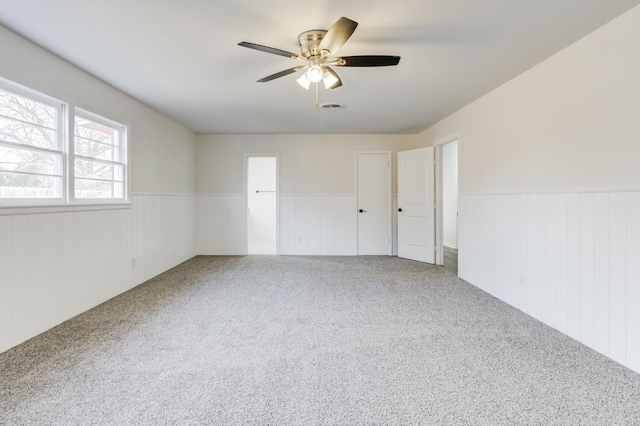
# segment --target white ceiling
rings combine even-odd
[[[0,23],[199,133],[417,133],[433,124],[640,3],[640,0],[323,0],[312,2],[277,0],[20,0],[0,0]],[[358,22],[359,26],[339,55],[401,55],[399,66],[378,68],[336,68],[345,85],[335,90],[320,90],[320,103],[339,103],[347,106],[343,111],[315,111],[315,92],[302,90],[293,74],[267,83],[256,83],[257,79],[300,64],[294,60],[237,46],[239,41],[248,41],[298,53],[297,34],[310,29],[327,29],[342,15]]]

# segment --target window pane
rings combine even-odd
[[[118,130],[108,126],[80,117],[76,116],[75,121],[75,135],[79,137],[86,138],[96,141],[114,145],[118,144]]]
[[[57,109],[51,106],[40,103],[15,94],[9,93],[0,88],[0,115],[50,128],[57,128]]]
[[[60,124],[64,113],[64,105],[58,101],[50,100],[47,96],[0,81],[0,198],[2,203],[19,204],[21,198],[27,203],[32,203],[31,199],[40,199],[64,201],[67,184],[65,162],[65,151],[67,147]]]
[[[43,176],[23,175],[0,171],[0,198],[58,198],[62,197],[62,177]]]
[[[56,131],[0,117],[0,139],[10,142],[50,149],[57,149],[57,136]]]
[[[7,147],[0,145],[0,170],[19,172],[24,172],[42,174],[60,174],[60,164],[61,156],[59,155],[16,148]]]
[[[107,182],[90,180],[80,179],[75,179],[75,198],[124,198],[123,186],[123,182]]]
[[[120,126],[115,124],[111,125],[108,120],[97,117],[90,119],[83,117],[83,112],[79,111],[75,117],[74,159],[75,189],[74,197],[78,199],[107,198],[124,199],[124,189],[125,165],[123,160],[125,155],[122,143],[122,131]],[[91,118],[91,113],[85,113]]]
[[[92,140],[76,137],[75,142],[75,154],[88,157],[110,161],[120,162],[120,149],[114,146],[92,141]]]
[[[123,166],[119,165],[106,164],[82,159],[76,158],[75,165],[75,176],[79,178],[85,178],[123,181]]]

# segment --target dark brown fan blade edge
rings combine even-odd
[[[346,62],[340,66],[354,67],[369,67],[392,66],[398,65],[401,56],[375,55],[365,55],[361,56],[355,56],[341,57]]]
[[[328,31],[321,41],[318,50],[328,50],[333,55],[342,47],[351,36],[357,27],[358,23],[342,16]]]
[[[256,81],[258,82],[266,82],[288,75],[294,73],[304,67],[302,66],[297,66],[299,67],[295,67],[279,72],[263,78],[259,80]]]
[[[298,55],[294,53],[285,51],[280,49],[274,48],[244,41],[237,44],[241,46],[257,50],[268,53],[291,58],[296,58]]]

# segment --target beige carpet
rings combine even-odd
[[[640,425],[640,376],[467,284],[443,268],[389,257],[312,257],[252,256],[244,257],[198,257],[58,327],[0,355],[0,425],[73,425],[256,424],[273,425],[332,424],[573,425]]]

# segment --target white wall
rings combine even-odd
[[[418,135],[420,146],[427,146],[455,134],[459,135],[460,193],[496,193],[529,191],[594,190],[640,188],[640,142],[640,127],[637,120],[640,107],[640,57],[637,53],[640,33],[640,7],[636,7],[593,33]]]
[[[0,352],[5,350],[94,306],[195,255],[195,222],[196,218],[195,179],[195,137],[193,133],[128,96],[0,26],[0,51],[6,60],[0,61],[0,76],[129,126],[132,204],[112,210],[72,211],[64,208],[36,213],[0,210]],[[131,267],[135,257],[136,268]]]
[[[396,192],[395,167],[397,151],[416,148],[416,135],[197,135],[198,225],[198,254],[243,254],[244,247],[238,243],[246,240],[243,187],[243,159],[245,153],[280,153],[280,233],[282,254],[335,254],[344,255],[356,253],[355,151],[393,151],[393,192]]]
[[[458,164],[457,160],[458,154],[457,140],[443,145],[442,150],[442,169],[443,191],[443,242],[445,246],[452,248],[457,248],[457,235],[458,191]]]
[[[640,372],[640,272],[637,265],[640,258],[640,210],[637,192],[640,188],[640,127],[638,119],[640,108],[640,56],[637,52],[640,38],[640,7],[637,7],[419,135],[420,145],[431,145],[454,135],[459,137],[460,214],[459,247],[460,276],[483,289],[635,370]]]

